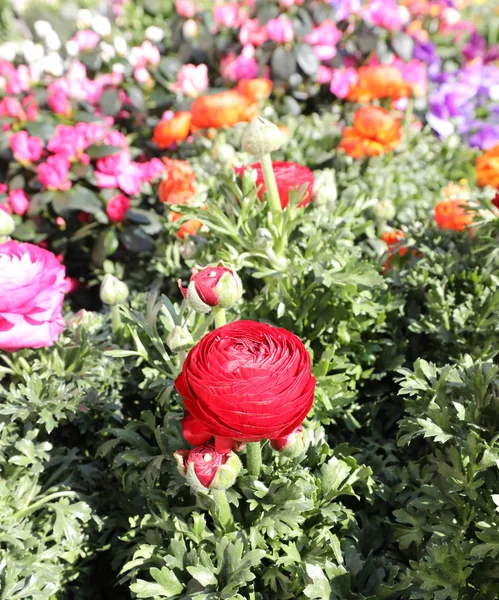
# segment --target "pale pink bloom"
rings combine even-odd
[[[96,32],[92,30],[81,30],[76,33],[72,39],[75,43],[76,42],[80,51],[90,50],[96,47],[100,40],[100,36]]]
[[[128,142],[124,134],[116,130],[111,130],[107,132],[104,142],[107,144],[117,146],[123,149],[128,149]]]
[[[245,15],[238,2],[232,2],[230,3],[222,4],[214,7],[213,11],[215,23],[220,26],[228,28],[239,28],[243,23]]]
[[[348,94],[351,87],[357,83],[358,79],[357,73],[355,69],[351,67],[338,69],[333,69],[330,87],[330,91],[339,98],[345,98]]]
[[[242,25],[239,34],[239,41],[243,46],[249,44],[258,47],[262,45],[268,38],[267,30],[265,26],[261,26],[258,19],[247,19]]]
[[[97,181],[97,185],[102,188],[121,188],[126,194],[139,194],[141,185],[141,172],[139,166],[131,160],[130,154],[126,151],[99,159],[97,161],[95,174]]]
[[[23,189],[16,189],[11,191],[7,199],[8,202],[12,210],[15,214],[22,215],[25,213],[30,203]]]
[[[23,99],[22,104],[25,111],[27,121],[33,121],[37,119],[39,114],[38,107],[38,103],[33,95],[29,95]]]
[[[88,156],[82,154],[88,145],[82,133],[81,129],[72,126],[58,125],[56,128],[56,132],[52,138],[47,142],[47,149],[71,161],[79,160],[87,165],[89,161]]]
[[[196,8],[193,0],[176,0],[175,5],[176,11],[178,15],[187,18],[192,18],[196,13]]]
[[[141,84],[145,84],[151,80],[151,76],[148,71],[146,67],[141,66],[135,68],[133,74],[136,81]]]
[[[10,206],[1,202],[0,203],[0,210],[10,215],[12,211],[11,210]]]
[[[207,89],[209,84],[208,75],[208,70],[207,65],[203,64],[198,65],[190,64],[185,64],[179,71],[177,75],[176,81],[171,87],[173,91],[180,91],[186,96],[195,97],[202,93]]]
[[[66,222],[64,218],[60,216],[58,216],[55,221],[56,225],[60,228],[62,229],[66,227]],[[57,255],[58,261],[59,259],[62,264],[64,258],[62,254],[61,255]]]
[[[65,269],[51,252],[32,244],[11,241],[0,245],[0,287],[3,291],[0,295],[0,350],[11,352],[24,348],[38,348],[53,345],[64,328],[62,308],[66,286]]]
[[[41,183],[49,190],[68,190],[72,185],[68,178],[70,167],[70,162],[65,157],[57,155],[49,156],[46,163],[43,163],[38,166],[38,177]]]
[[[26,117],[24,110],[20,102],[15,97],[7,96],[0,101],[0,117],[8,117],[17,119],[20,121],[24,121]]]
[[[365,11],[364,16],[366,20],[371,22],[378,26],[386,29],[392,31],[400,30],[403,25],[403,20],[397,4],[396,0],[371,0]]]
[[[289,8],[295,5],[301,5],[303,4],[305,0],[280,0],[280,6],[283,8]]]
[[[50,94],[47,99],[47,103],[50,109],[56,113],[60,115],[68,115],[71,111],[71,103],[64,92],[59,89]]]
[[[335,24],[333,20],[325,20],[322,24],[314,29],[311,34],[305,37],[305,41],[310,44],[313,45],[316,56],[321,60],[327,61],[333,58],[337,54],[336,45],[341,38],[342,34]]]
[[[317,74],[317,79],[318,83],[323,84],[330,83],[333,75],[334,69],[327,67],[323,65],[319,65],[319,66]]]
[[[131,48],[129,59],[130,64],[134,67],[144,67],[148,65],[157,66],[160,60],[160,54],[158,48],[148,40],[145,40],[140,46],[136,46]]]
[[[28,91],[30,87],[31,81],[31,74],[29,68],[25,65],[20,65],[14,72],[11,77],[7,81],[5,90],[9,94],[19,94],[24,91]]]
[[[10,137],[9,143],[15,159],[22,164],[26,164],[38,161],[42,155],[43,147],[43,141],[39,138],[30,136],[27,131],[21,131],[14,134]]]
[[[83,147],[86,148],[94,143],[103,141],[107,134],[107,130],[105,126],[99,123],[92,122],[90,123],[80,122],[75,125],[75,129],[78,134],[83,141]]]
[[[266,25],[266,29],[268,38],[277,43],[281,43],[282,44],[292,42],[294,38],[294,34],[292,22],[288,17],[282,15],[277,18],[269,20]]]
[[[157,158],[152,158],[150,161],[142,163],[136,163],[138,166],[140,171],[140,175],[142,182],[150,182],[159,179],[163,175],[165,171],[165,167],[163,162]]]

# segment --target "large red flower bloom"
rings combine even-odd
[[[300,190],[304,185],[306,187],[303,198],[298,205],[298,207],[306,206],[312,199],[314,183],[314,174],[308,167],[292,162],[278,162],[272,162],[282,208],[283,209],[287,207],[289,200],[289,194],[290,190]],[[258,191],[258,196],[261,200],[266,189],[261,162],[250,165],[246,165],[241,167],[235,167],[235,171],[241,176],[247,168],[254,169],[257,173],[256,184]]]
[[[233,441],[250,442],[284,437],[293,431],[302,423],[313,403],[315,380],[311,373],[311,363],[309,355],[302,342],[287,330],[252,321],[238,321],[216,329],[207,335],[189,352],[175,386],[182,397],[188,413],[183,424],[183,434],[186,440],[195,445],[205,442],[215,435],[217,449],[231,447]]]

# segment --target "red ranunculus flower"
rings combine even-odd
[[[262,323],[250,321],[238,321],[216,329],[204,337],[188,354],[181,373],[175,383],[189,414],[183,422],[183,435],[190,444],[201,444],[214,436],[218,451],[231,449],[233,441],[248,442],[285,437],[300,425],[312,406],[316,379],[312,376],[310,357],[302,342],[291,332]]]
[[[273,162],[273,167],[276,179],[281,205],[283,209],[288,205],[290,189],[299,190],[304,186],[307,186],[302,200],[298,205],[298,207],[306,206],[310,201],[313,195],[314,179],[314,174],[308,167],[292,162]],[[261,200],[266,189],[261,163],[260,162],[235,168],[236,173],[241,176],[247,168],[254,169],[257,173],[256,185],[258,190],[258,196]]]

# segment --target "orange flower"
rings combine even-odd
[[[168,120],[162,121],[155,127],[152,140],[154,142],[162,149],[166,148],[176,142],[184,141],[188,136],[190,131],[191,115],[189,112],[183,111],[175,114],[172,119]]]
[[[388,151],[396,149],[400,145],[402,131],[400,122],[384,108],[369,106],[371,107],[360,108],[355,112],[353,126],[345,128],[339,147],[343,149],[346,153],[355,158],[367,156],[378,156]]]
[[[192,168],[187,161],[175,160],[164,157],[163,161],[165,165],[167,177],[160,182],[159,189],[159,198],[161,202],[171,204],[187,204],[194,196],[196,192],[196,187],[195,174]]]
[[[434,212],[435,220],[439,228],[458,231],[462,231],[473,222],[475,211],[465,210],[469,205],[468,201],[460,199],[448,199],[440,201],[435,207]]]
[[[399,230],[393,230],[382,233],[382,239],[388,247],[388,251],[391,257],[396,251],[400,256],[404,256],[407,252],[408,248],[406,247],[401,247],[402,240],[406,239],[406,234]]]
[[[389,98],[395,100],[410,96],[412,91],[411,84],[404,80],[400,71],[395,67],[383,65],[362,66],[357,70],[358,81],[350,90],[347,96],[347,100],[352,102],[367,103],[375,99]]]
[[[245,78],[239,80],[237,87],[237,91],[255,101],[262,100],[268,97],[272,90],[273,84],[270,79],[265,78],[243,79]]]
[[[486,186],[488,185],[496,189],[499,189],[499,145],[497,145],[484,153],[484,154],[478,157],[476,161],[476,172],[478,185],[482,186]]]
[[[176,233],[176,236],[181,239],[184,239],[186,235],[192,236],[196,234],[202,226],[202,222],[196,219],[190,219],[183,224]]]
[[[192,124],[196,129],[231,127],[237,123],[250,120],[258,113],[258,107],[254,100],[234,90],[228,90],[216,94],[205,96],[200,96],[195,99],[191,107],[192,120]]]

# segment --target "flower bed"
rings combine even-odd
[[[111,2],[105,15],[93,8],[24,6],[3,16],[5,43],[0,45],[0,464],[1,598],[47,599],[348,599],[495,600],[498,588],[499,388],[497,357],[499,167],[497,13],[493,0],[479,5],[439,0],[334,0]]]

